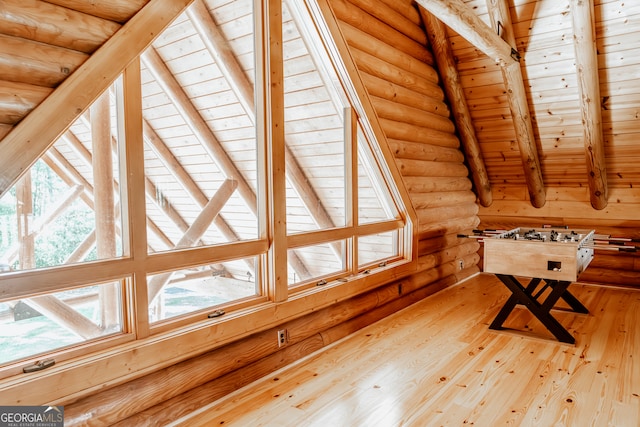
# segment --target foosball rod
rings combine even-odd
[[[616,245],[634,247],[638,247],[637,243],[639,243],[640,239],[619,237],[614,237],[602,235],[594,235],[592,240],[606,244],[612,244]]]
[[[636,252],[638,248],[634,246],[623,246],[608,244],[598,245],[600,244],[587,244],[580,247],[584,248],[600,250],[607,250],[621,252]]]

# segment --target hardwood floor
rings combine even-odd
[[[638,426],[640,418],[640,291],[572,284],[569,289],[591,312],[587,315],[554,309],[554,315],[576,338],[576,346],[558,343],[525,308],[518,306],[504,325],[513,328],[523,328],[524,332],[488,330],[488,325],[509,295],[508,290],[492,275],[481,274],[465,282],[425,299],[346,338],[332,346],[195,411],[173,425],[276,426],[493,426],[507,425],[530,426]]]

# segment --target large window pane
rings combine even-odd
[[[217,265],[208,265],[147,276],[149,303],[149,316],[150,322],[159,321],[232,302],[259,294],[259,284],[256,278],[255,269],[257,258],[248,258]]]
[[[308,246],[298,248],[288,251],[289,267],[288,282],[290,286],[303,282],[309,282],[326,276],[343,272],[346,270],[345,248],[346,241],[337,241],[328,243]]]
[[[368,266],[377,263],[379,264],[391,258],[397,257],[399,254],[398,239],[398,231],[394,231],[367,236],[358,237],[358,253],[359,267]]]
[[[329,59],[316,35],[309,33],[309,17],[296,8],[295,2],[284,2],[283,7],[283,24],[285,131],[287,187],[287,233],[333,228],[345,225],[345,142],[344,109],[348,102]]]
[[[216,245],[239,240],[255,239],[259,236],[257,212],[258,187],[256,113],[254,87],[255,80],[253,2],[249,0],[207,2],[207,10],[192,8],[177,19],[158,37],[142,56],[142,83],[145,154],[145,170],[147,181],[147,215],[149,251],[154,252],[197,246]]]
[[[122,282],[112,282],[51,294],[0,303],[0,365],[13,361],[114,334],[122,331]]]
[[[122,247],[119,181],[120,170],[117,149],[117,124],[115,112],[115,98],[108,89],[23,176],[0,200],[0,264],[4,270],[25,270],[123,256]]]
[[[380,168],[375,159],[361,129],[358,132],[358,223],[363,224],[387,220],[394,219],[399,217],[398,211],[383,177]]]

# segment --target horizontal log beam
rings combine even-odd
[[[442,223],[442,219],[446,218],[450,220],[455,219],[471,218],[476,217],[478,210],[477,204],[473,203],[467,203],[467,204],[455,206],[447,206],[430,208],[416,209],[417,216],[420,224],[429,224]]]
[[[3,80],[53,88],[57,86],[76,70],[83,63],[88,59],[88,55],[80,52],[15,37],[0,34],[0,74]]]
[[[0,10],[0,33],[86,53],[92,53],[117,31],[122,26],[118,23],[47,2],[38,0],[25,1],[21,0],[3,0]]]
[[[438,161],[429,161],[410,159],[396,159],[396,163],[400,172],[404,176],[417,176],[425,178],[434,177],[468,177],[468,171],[466,167],[463,163],[458,163]]]
[[[453,192],[438,192],[413,194],[411,197],[414,208],[417,209],[462,205],[476,202],[476,196],[471,191],[455,191]]]
[[[373,35],[378,38],[395,47],[399,50],[429,64],[433,65],[433,57],[427,48],[423,45],[411,39],[392,27],[377,19],[360,8],[345,0],[331,0],[331,6],[338,20],[348,24],[363,31]]]
[[[427,40],[425,35],[420,25],[416,24],[402,14],[380,1],[376,0],[347,0],[351,3],[375,18],[407,36],[416,42],[422,45],[427,45]]]
[[[409,72],[391,62],[393,58],[381,58],[351,46],[350,51],[359,70],[369,73],[369,74],[384,78],[392,82],[419,92],[427,94],[433,90],[432,87],[438,85],[439,79],[435,71],[432,76],[420,75]]]
[[[455,127],[453,123],[448,117],[444,117],[440,115],[424,111],[411,107],[391,101],[376,97],[371,97],[372,103],[376,110],[378,116],[387,119],[402,122],[453,134],[455,131]]]
[[[0,81],[0,123],[11,125],[18,123],[22,119],[52,92],[51,88],[22,83],[4,81]],[[0,134],[0,141],[3,135]]]
[[[460,191],[467,190],[471,190],[472,184],[470,180],[466,177],[431,177],[427,179],[418,176],[414,177],[410,176],[408,177],[403,177],[404,182],[408,192],[411,194],[417,193],[432,192]]]
[[[431,112],[440,111],[441,115],[448,116],[449,112],[444,101],[445,97],[444,92],[440,86],[434,84],[418,91],[413,88],[408,88],[396,82],[391,81],[384,75],[380,76],[379,73],[370,74],[365,71],[360,70],[361,77],[369,93],[392,101],[405,103],[405,104],[419,108],[424,107],[425,111],[435,110]],[[443,103],[445,107],[444,112],[442,107]]]
[[[431,65],[400,50],[382,40],[378,36],[368,33],[343,22],[340,27],[349,46],[382,58],[386,58],[395,65],[405,70],[418,75],[423,75],[432,80],[436,78],[433,74],[437,74]]]
[[[70,9],[80,11],[87,14],[122,23],[126,22],[131,18],[144,6],[150,1],[148,0],[120,0],[98,1],[74,0],[47,0],[47,2],[61,6]]]
[[[445,147],[456,148],[460,147],[460,142],[455,134],[448,132],[442,132],[424,127],[395,121],[382,118],[379,121],[385,133],[388,138],[417,142],[422,142]]]
[[[445,147],[420,142],[416,142],[392,139],[388,139],[388,144],[396,159],[409,159],[429,161],[439,161],[461,163],[464,161],[464,156],[457,148]]]

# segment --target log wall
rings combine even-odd
[[[330,0],[331,4],[387,138],[403,180],[410,195],[418,216],[419,255],[418,272],[410,277],[217,349],[205,354],[129,382],[65,404],[65,425],[133,425],[165,423],[331,343],[377,320],[478,272],[478,242],[456,237],[458,233],[478,226],[478,209],[450,114],[418,12],[410,0]],[[272,339],[277,330],[286,328],[289,334],[289,343],[279,350]]]

